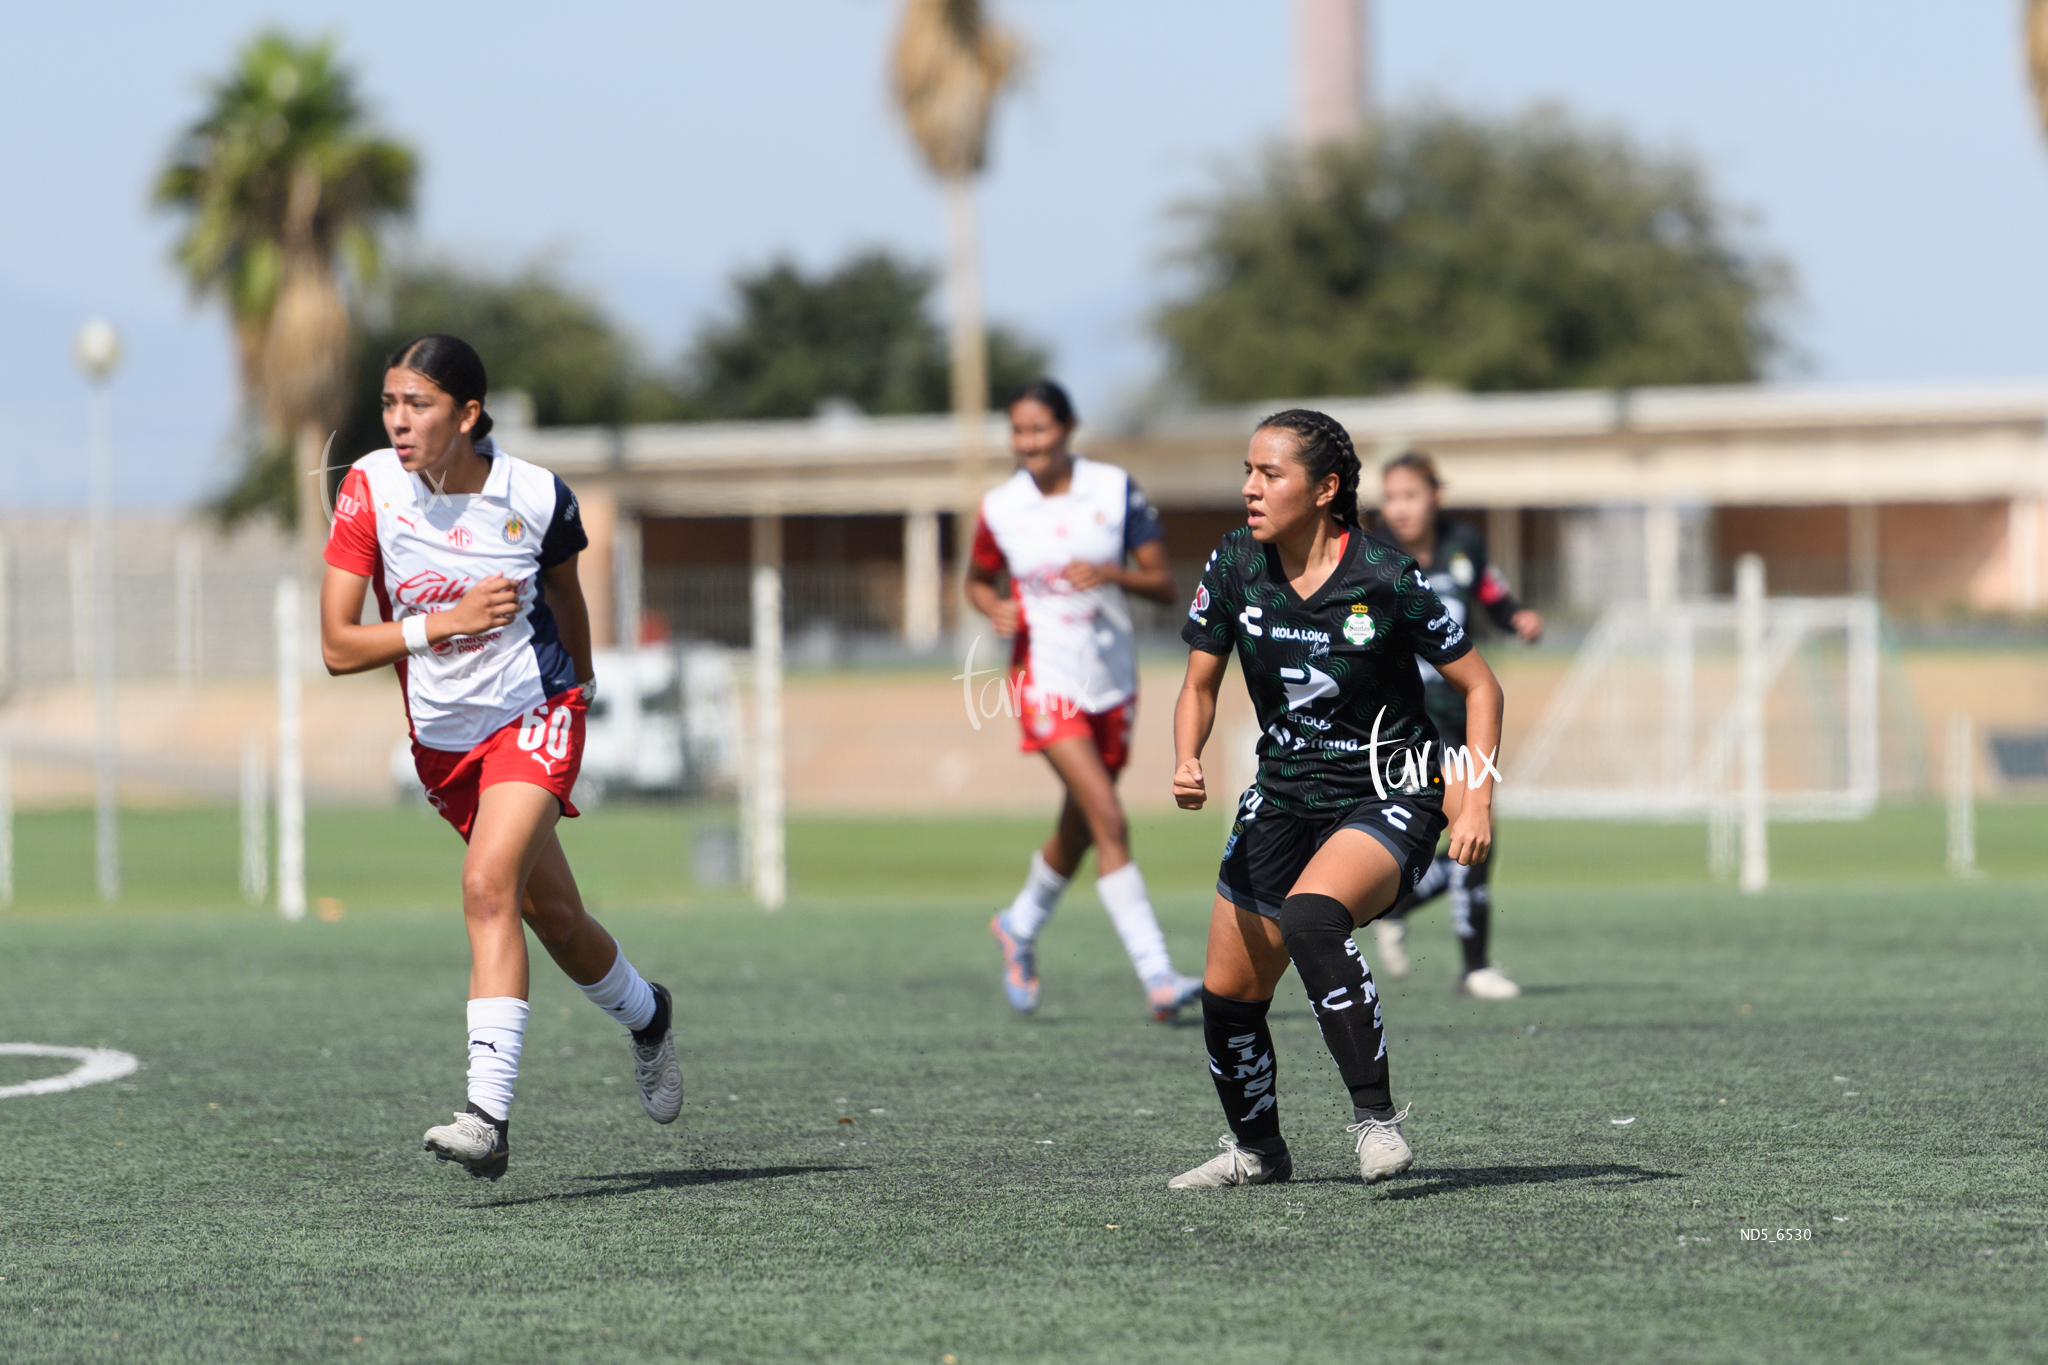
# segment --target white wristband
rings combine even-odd
[[[431,648],[427,633],[427,619],[425,614],[416,614],[405,617],[401,624],[403,638],[408,654],[416,656],[427,653]]]

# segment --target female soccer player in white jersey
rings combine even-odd
[[[1076,417],[1066,391],[1049,379],[1036,380],[1008,406],[1018,471],[983,499],[968,574],[968,598],[1002,636],[1014,638],[1012,692],[1019,704],[1023,752],[1043,752],[1067,790],[1054,831],[1032,858],[1027,879],[1011,906],[990,920],[1004,957],[1006,994],[1015,1010],[1031,1014],[1040,1001],[1034,942],[1090,845],[1096,850],[1097,889],[1138,975],[1155,1019],[1169,1020],[1200,991],[1200,980],[1175,972],[1128,840],[1127,821],[1114,787],[1128,756],[1137,689],[1133,636],[1126,592],[1163,602],[1174,599],[1159,516],[1124,470],[1069,453]],[[1011,596],[997,593],[998,576],[1008,573]]]
[[[577,556],[587,543],[573,495],[553,473],[515,459],[489,442],[485,368],[473,348],[453,336],[425,335],[392,355],[383,376],[382,408],[392,447],[356,460],[338,492],[320,604],[323,656],[334,675],[395,665],[407,708],[417,770],[432,802],[468,844],[460,885],[470,948],[467,1109],[425,1133],[424,1148],[481,1178],[498,1179],[507,1168],[509,1115],[528,1009],[529,971],[523,921],[592,1002],[628,1029],[641,1101],[656,1123],[671,1123],[682,1109],[683,1083],[674,1053],[669,992],[641,978],[610,935],[586,913],[554,826],[576,812],[569,798],[581,762],[587,704],[594,691],[588,616],[577,577]],[[381,623],[360,625],[366,592],[375,592]]]
[[[1175,717],[1177,803],[1198,810],[1208,798],[1201,762],[1229,654],[1237,653],[1262,729],[1257,780],[1243,795],[1223,855],[1212,914],[1202,1003],[1209,1067],[1232,1132],[1221,1138],[1222,1154],[1169,1181],[1172,1189],[1257,1184],[1289,1180],[1293,1162],[1279,1128],[1277,1071],[1267,1014],[1278,980],[1293,963],[1352,1102],[1354,1144],[1362,1178],[1370,1184],[1407,1170],[1414,1158],[1392,1102],[1380,999],[1352,931],[1388,910],[1427,868],[1448,814],[1451,858],[1464,866],[1484,857],[1491,843],[1491,777],[1446,791],[1439,742],[1425,708],[1417,659],[1428,660],[1467,701],[1469,743],[1490,754],[1497,744],[1503,704],[1498,682],[1410,558],[1358,528],[1359,463],[1345,428],[1324,414],[1296,408],[1266,418],[1251,440],[1243,489],[1248,524],[1227,534],[1210,558],[1182,629],[1191,654]]]
[[[1429,455],[1411,449],[1396,456],[1382,467],[1381,519],[1390,540],[1411,557],[1456,621],[1468,625],[1475,605],[1499,628],[1530,644],[1539,639],[1544,628],[1541,615],[1517,602],[1503,574],[1489,562],[1485,542],[1475,526],[1441,515],[1441,480]],[[1456,990],[1478,999],[1505,1000],[1519,997],[1520,987],[1489,961],[1491,916],[1490,877],[1493,852],[1466,867],[1439,854],[1417,887],[1405,894],[1389,913],[1372,923],[1382,971],[1398,980],[1410,970],[1405,941],[1407,916],[1437,896],[1448,894],[1463,961]],[[1425,706],[1442,744],[1454,748],[1466,745],[1466,711],[1462,696],[1425,661],[1417,661],[1424,680]]]

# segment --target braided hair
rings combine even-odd
[[[1307,471],[1313,486],[1334,473],[1340,482],[1328,510],[1346,527],[1359,527],[1358,500],[1361,464],[1346,427],[1326,414],[1310,409],[1287,409],[1264,418],[1256,430],[1275,428],[1293,432],[1299,439],[1294,455]]]

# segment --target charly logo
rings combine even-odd
[[[1346,617],[1341,628],[1344,638],[1354,646],[1363,646],[1372,640],[1376,631],[1376,623],[1367,605],[1356,604],[1351,607],[1351,614]]]
[[[507,544],[517,544],[521,542],[525,534],[525,524],[520,516],[513,514],[506,519],[503,528],[503,537]]]

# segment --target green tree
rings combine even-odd
[[[1753,381],[1781,347],[1771,314],[1789,290],[1789,267],[1738,242],[1730,212],[1712,198],[1700,168],[1686,157],[1652,155],[1618,136],[1591,130],[1550,109],[1511,120],[1488,121],[1439,110],[1397,119],[1311,154],[1276,150],[1251,175],[1186,208],[1193,231],[1179,258],[1194,284],[1155,320],[1176,379],[1208,401],[1380,392],[1428,382],[1481,391]]]
[[[181,134],[154,187],[155,203],[188,219],[174,255],[196,294],[225,304],[234,330],[245,411],[262,424],[240,483],[221,502],[228,513],[267,509],[298,526],[315,554],[324,523],[309,480],[297,475],[317,462],[324,437],[345,403],[349,323],[341,280],[345,268],[360,281],[377,270],[377,229],[412,206],[417,167],[412,151],[369,130],[351,73],[335,61],[332,41],[298,43],[278,31],[262,32],[241,51],[229,75],[209,87],[206,112]]]
[[[941,180],[946,202],[951,396],[953,410],[971,427],[985,409],[991,362],[982,310],[973,180],[985,169],[989,127],[997,97],[1018,75],[1022,47],[1016,36],[994,23],[979,0],[906,0],[892,61],[892,81],[898,108],[928,167]]]
[[[882,250],[856,255],[831,272],[812,278],[786,259],[735,278],[736,317],[703,330],[686,360],[685,401],[689,416],[707,418],[791,418],[811,416],[825,399],[845,399],[871,414],[945,411],[951,406],[947,341],[927,309],[935,281],[934,272],[899,261]],[[1046,352],[999,326],[989,330],[988,385],[993,394],[1002,395],[1045,370]]]
[[[566,286],[544,267],[532,267],[505,278],[497,278],[429,260],[393,268],[358,307],[347,415],[337,442],[337,460],[353,458],[387,444],[378,404],[385,360],[405,341],[430,331],[456,335],[473,344],[485,361],[494,395],[517,389],[529,395],[539,425],[613,425],[680,415],[674,394],[648,371],[632,341],[615,326],[597,301]]]

